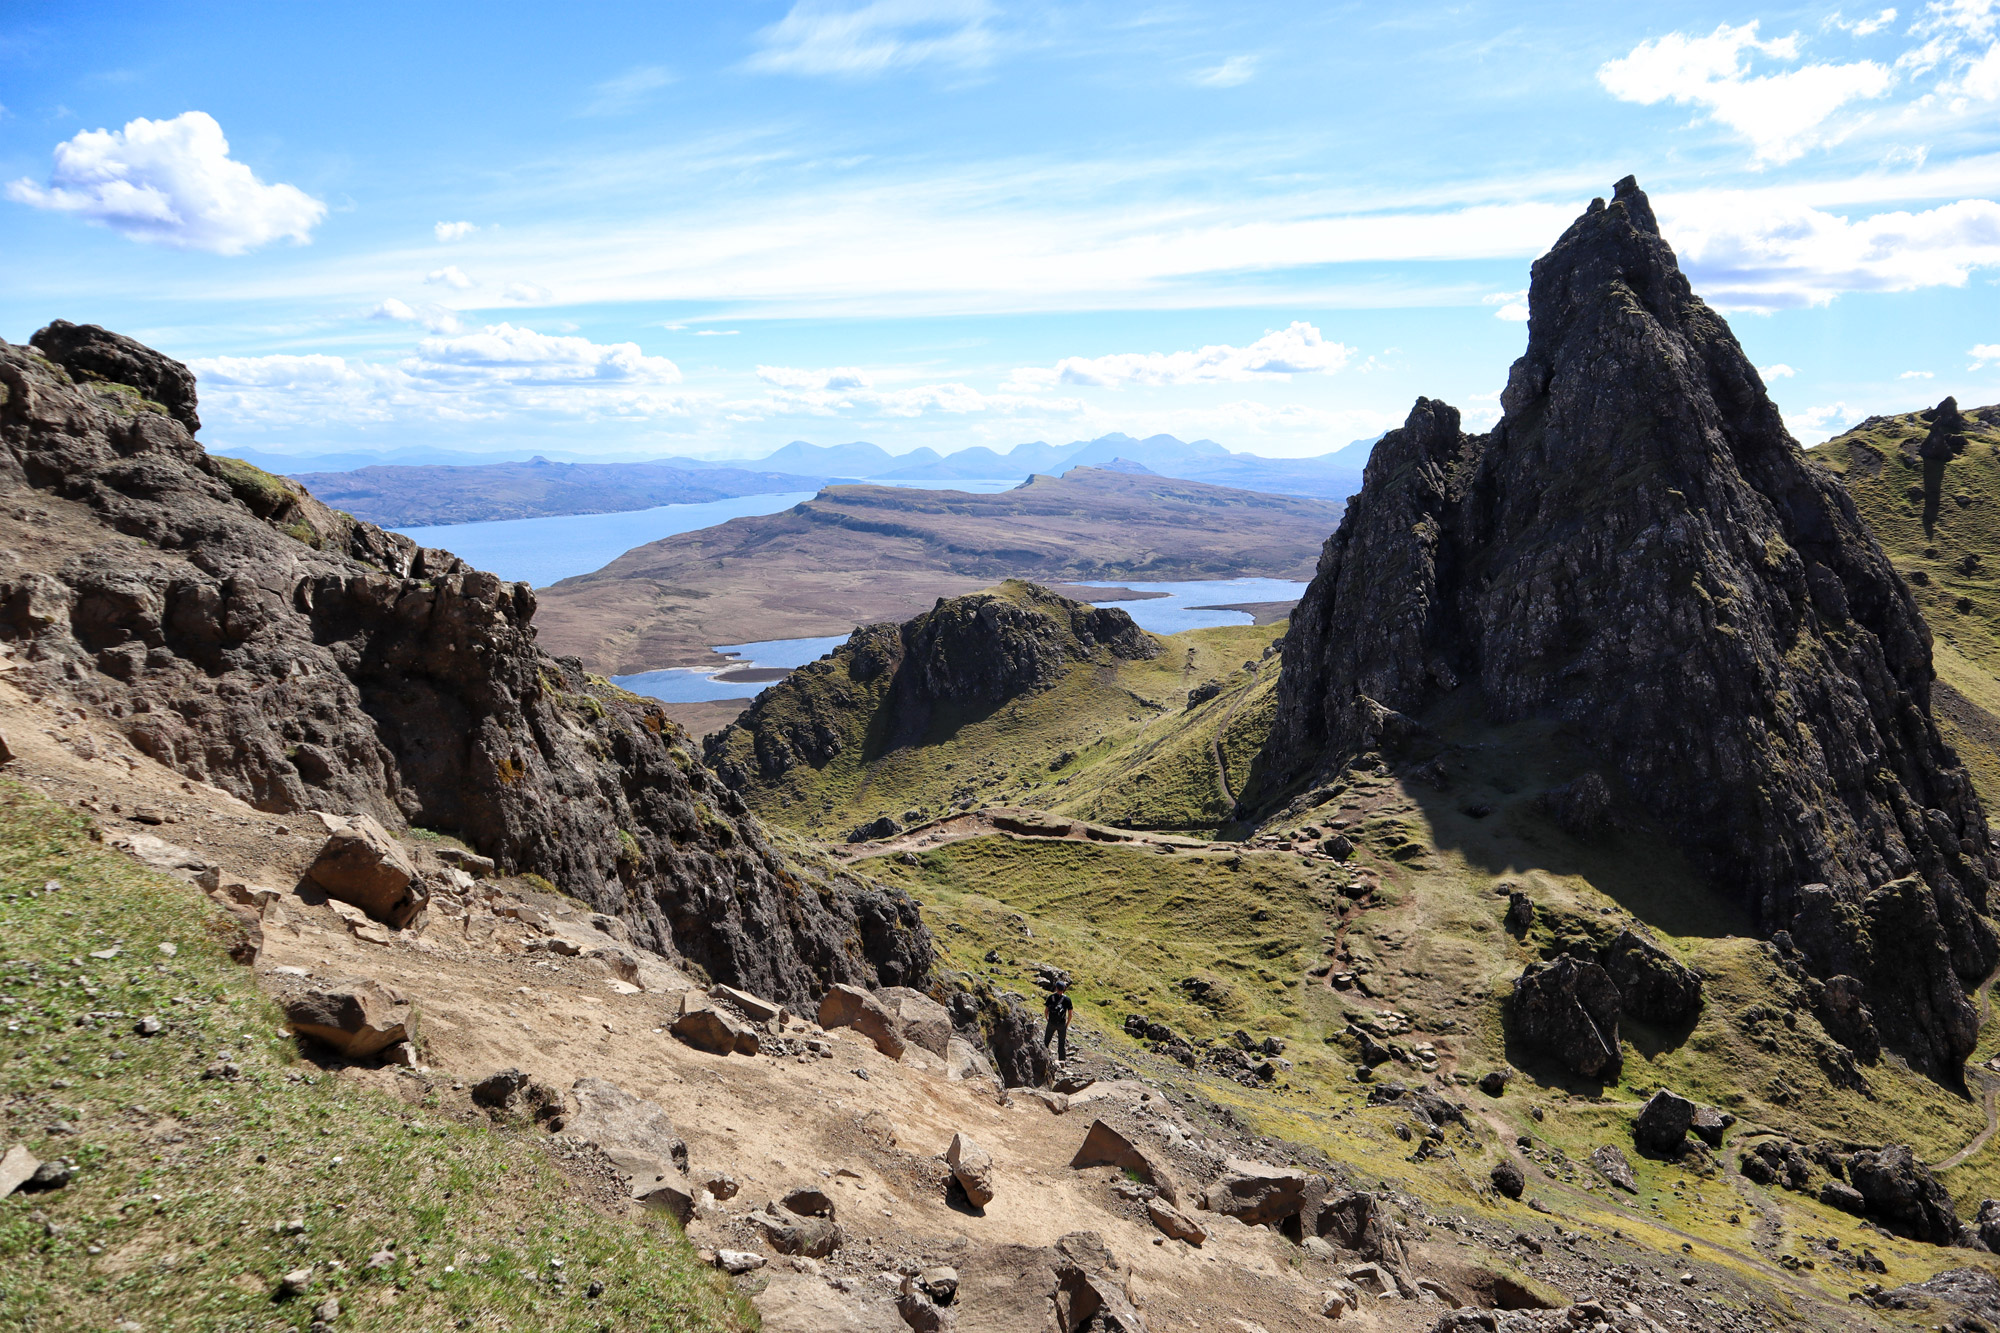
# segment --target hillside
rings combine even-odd
[[[697,503],[739,496],[809,490],[824,484],[825,478],[733,468],[689,469],[661,463],[612,464],[552,462],[539,457],[530,461],[463,466],[368,466],[348,471],[288,473],[327,505],[384,527],[404,528],[561,515],[624,512],[671,504]]]
[[[761,814],[835,841],[884,819],[901,826],[989,805],[1030,805],[1131,826],[1211,830],[1228,820],[1234,803],[1217,774],[1211,732],[1216,717],[1234,712],[1249,662],[1261,664],[1278,629],[1250,626],[1194,631],[1161,638],[1137,631],[1120,609],[1091,609],[1031,584],[1014,582],[944,602],[906,624],[863,627],[833,653],[766,690],[734,724],[707,739],[706,760]],[[1191,692],[1224,679],[1229,690],[1191,707]],[[1001,680],[985,680],[993,663],[1025,664]]]
[[[564,581],[540,592],[539,641],[552,652],[578,656],[594,670],[620,675],[652,668],[714,664],[711,644],[842,634],[858,625],[909,618],[941,597],[958,596],[1011,577],[1043,582],[1206,579],[1251,576],[1305,578],[1340,511],[1336,505],[1100,469],[1076,469],[1060,478],[1038,476],[1007,492],[983,494],[876,486],[837,486],[784,513],[743,519],[641,546],[596,573]]]
[[[1840,474],[1856,506],[1907,585],[1934,636],[1932,704],[1940,729],[1964,761],[1989,811],[2000,805],[2000,594],[1994,562],[2000,560],[2000,406],[1963,411],[1961,429],[1947,432],[1943,448],[1926,450],[1937,414],[1935,410],[1871,418],[1811,451],[1811,457]]]

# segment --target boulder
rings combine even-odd
[[[669,1031],[684,1043],[711,1054],[726,1055],[733,1053],[756,1055],[760,1048],[760,1040],[755,1027],[702,1000],[693,998],[691,992],[683,996],[682,1011],[670,1026]]]
[[[1502,1068],[1488,1071],[1479,1078],[1478,1086],[1482,1092],[1491,1097],[1497,1098],[1503,1095],[1512,1074],[1511,1069]]]
[[[1159,1230],[1170,1237],[1198,1247],[1206,1240],[1206,1232],[1196,1221],[1158,1197],[1146,1201],[1146,1207],[1149,1218]]]
[[[1978,1237],[1990,1250],[2000,1254],[2000,1200],[1986,1199],[1980,1205],[1973,1226]]]
[[[1696,1110],[1691,1127],[1692,1132],[1712,1149],[1720,1149],[1727,1129],[1735,1123],[1735,1115],[1708,1107],[1701,1107]]]
[[[1828,1180],[1823,1183],[1818,1193],[1818,1199],[1823,1204],[1857,1216],[1864,1215],[1867,1209],[1867,1201],[1860,1191],[1848,1184],[1837,1180]]]
[[[1619,1024],[1622,1011],[1620,995],[1606,972],[1598,964],[1564,956],[1544,965],[1531,968],[1516,982],[1511,1015],[1522,1043],[1558,1060],[1577,1076],[1605,1080],[1615,1075],[1621,1063]]]
[[[162,407],[193,436],[202,428],[197,411],[196,379],[186,366],[126,336],[92,325],[78,325],[57,319],[31,336],[31,344],[48,359],[63,367],[78,381],[96,380],[127,386]]]
[[[373,980],[341,978],[286,998],[285,1012],[293,1031],[330,1047],[351,1059],[367,1058],[408,1037],[407,1025],[413,1013],[411,1004],[398,990]]]
[[[725,1002],[749,1019],[756,1022],[766,1022],[779,1018],[785,1011],[783,1007],[743,990],[730,986],[717,984],[709,992],[710,997]]]
[[[1853,1186],[1865,1199],[1868,1215],[1880,1221],[1892,1231],[1932,1244],[1948,1244],[1957,1239],[1960,1228],[1951,1196],[1906,1145],[1888,1145],[1873,1152],[1857,1152],[1847,1159],[1848,1174]]]
[[[1053,1267],[1056,1284],[1054,1299],[1057,1327],[1067,1330],[1101,1330],[1105,1333],[1147,1333],[1147,1324],[1131,1302],[1127,1279],[1119,1273],[1117,1262],[1097,1232],[1076,1232],[1060,1237],[1055,1246],[1056,1261]]]
[[[1518,1200],[1523,1194],[1525,1187],[1525,1178],[1519,1166],[1511,1159],[1504,1159],[1493,1167],[1490,1173],[1490,1180],[1496,1190],[1506,1198]]]
[[[565,1119],[562,1132],[575,1139],[591,1142],[628,1178],[633,1197],[641,1198],[668,1186],[692,1198],[692,1192],[684,1178],[688,1163],[688,1150],[665,1109],[653,1101],[638,1097],[616,1084],[600,1078],[577,1078],[570,1092],[576,1110]]]
[[[1633,1135],[1635,1144],[1641,1151],[1658,1156],[1669,1157],[1678,1155],[1693,1124],[1697,1109],[1694,1103],[1663,1087],[1655,1092],[1641,1110],[1634,1124]]]
[[[813,1186],[803,1186],[788,1191],[780,1202],[783,1210],[800,1216],[819,1217],[831,1220],[836,1216],[836,1205],[834,1199],[823,1190]]]
[[[0,1155],[0,1198],[8,1197],[32,1179],[42,1164],[25,1146],[17,1144],[7,1149],[4,1155]]]
[[[1172,1175],[1149,1154],[1103,1120],[1093,1121],[1070,1164],[1073,1170],[1108,1165],[1134,1172],[1156,1188],[1171,1205],[1180,1203],[1178,1184]]]
[[[836,984],[828,989],[819,1006],[817,1020],[822,1028],[852,1027],[873,1042],[879,1052],[892,1059],[900,1059],[907,1046],[897,1020],[873,994],[855,986]]]
[[[427,895],[408,856],[382,826],[369,815],[341,816],[319,815],[329,834],[306,873],[306,877],[333,898],[359,908],[373,918],[399,929],[411,922],[427,902]]]
[[[649,1184],[633,1183],[632,1200],[645,1210],[665,1213],[673,1217],[678,1224],[685,1227],[693,1217],[695,1208],[695,1197],[685,1184],[670,1176],[661,1176]]]
[[[1700,975],[1677,961],[1664,949],[1627,928],[1600,951],[1599,961],[1619,993],[1623,1013],[1640,1021],[1665,1026],[1677,1026],[1691,1021],[1701,1012],[1702,986]]]
[[[961,1081],[968,1078],[992,1078],[997,1080],[997,1075],[981,1051],[969,1041],[954,1035],[948,1040],[944,1056],[946,1077],[950,1081]]]
[[[1514,890],[1508,894],[1509,903],[1504,920],[1505,928],[1518,935],[1524,934],[1532,927],[1535,917],[1535,906],[1532,899],[1525,892]]]
[[[885,987],[874,994],[898,1023],[906,1041],[941,1057],[948,1056],[949,1044],[953,1038],[953,1025],[950,1013],[944,1006],[922,992],[904,987]]]
[[[971,1205],[982,1208],[994,1199],[993,1163],[990,1155],[963,1134],[959,1133],[954,1135],[945,1155],[946,1162]]]
[[[470,1097],[474,1103],[497,1115],[523,1115],[538,1120],[559,1119],[567,1109],[561,1092],[536,1080],[517,1068],[510,1068],[492,1074],[470,1087]]]
[[[1399,1270],[1407,1266],[1408,1255],[1397,1228],[1380,1196],[1361,1190],[1328,1197],[1319,1209],[1313,1228],[1317,1235],[1346,1250],[1359,1254],[1365,1259]]]
[[[1872,1062],[1879,1056],[1881,1045],[1872,1010],[1865,1000],[1866,992],[1862,982],[1853,976],[1842,974],[1827,978],[1820,990],[1816,1011],[1822,1025],[1831,1036],[1864,1060]]]
[[[1354,1284],[1343,1279],[1334,1279],[1320,1295],[1320,1315],[1328,1319],[1339,1319],[1358,1310],[1362,1302],[1362,1295]]]
[[[1395,1276],[1376,1263],[1368,1263],[1349,1268],[1344,1274],[1345,1279],[1367,1295],[1379,1298],[1401,1298],[1402,1290]]]
[[[819,1259],[830,1255],[843,1242],[841,1228],[829,1218],[801,1216],[779,1208],[774,1210],[751,1212],[748,1219],[763,1230],[773,1248],[784,1254]]]
[[[1307,1178],[1301,1171],[1230,1158],[1219,1177],[1209,1186],[1203,1204],[1208,1210],[1232,1217],[1251,1225],[1272,1225],[1299,1214],[1307,1200]]]
[[[1638,1190],[1635,1174],[1630,1162],[1615,1145],[1607,1144],[1598,1147],[1589,1156],[1590,1163],[1610,1184],[1628,1193],[1636,1194]]]

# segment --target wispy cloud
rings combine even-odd
[[[1792,378],[1796,376],[1796,370],[1788,364],[1780,363],[1775,363],[1768,366],[1757,367],[1761,377],[1767,381],[1780,378]]]
[[[121,130],[84,131],[56,147],[54,169],[47,187],[25,178],[10,182],[5,193],[17,203],[77,216],[134,240],[234,256],[284,237],[304,245],[327,213],[326,205],[293,185],[262,182],[248,165],[234,159],[219,123],[204,112],[190,111],[170,120],[133,119]]]
[[[1901,373],[1897,378],[1905,380],[1927,380],[1935,378],[1934,371],[1910,370]]]
[[[424,280],[428,284],[444,285],[455,290],[468,290],[477,285],[477,281],[466,274],[454,264],[428,272]]]
[[[877,0],[858,6],[799,0],[782,20],[759,33],[760,48],[748,61],[750,68],[766,72],[863,78],[925,64],[969,70],[987,65],[994,53],[997,38],[989,24],[995,10],[984,0]]]
[[[1494,317],[1509,322],[1526,322],[1530,316],[1527,301],[1528,293],[1526,289],[1513,292],[1489,294],[1482,298],[1482,304],[1497,306]]]
[[[1195,83],[1203,86],[1223,88],[1238,86],[1251,80],[1256,75],[1259,58],[1253,55],[1237,55],[1226,58],[1221,64],[1199,71],[1194,78]]]
[[[2000,363],[2000,343],[1978,344],[1969,349],[1968,355],[1973,359],[1967,369],[1976,370],[1981,369],[1990,364]]]
[[[675,76],[663,66],[645,66],[632,69],[594,85],[591,90],[592,96],[583,109],[583,114],[590,116],[610,116],[627,114],[638,109],[656,92],[675,81]]]
[[[433,231],[436,238],[440,243],[449,243],[461,240],[477,230],[477,225],[469,221],[440,221],[434,225]]]

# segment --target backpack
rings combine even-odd
[[[1061,1021],[1072,1006],[1066,994],[1059,992],[1051,992],[1045,999],[1045,1011],[1049,1021]]]

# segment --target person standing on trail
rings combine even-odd
[[[1067,1063],[1067,1029],[1074,1004],[1066,994],[1067,982],[1057,982],[1045,999],[1046,1026],[1043,1041],[1045,1048],[1053,1038],[1057,1045],[1059,1062]]]

